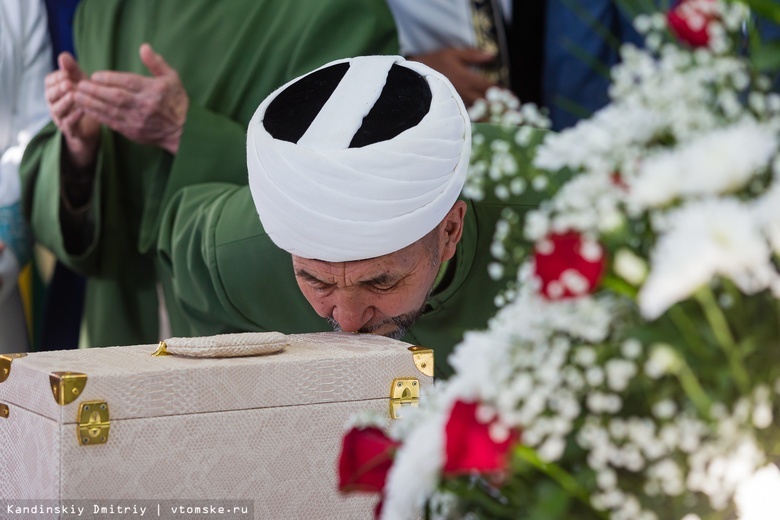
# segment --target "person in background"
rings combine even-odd
[[[58,260],[48,251],[38,246],[34,259],[41,271],[48,267],[47,277],[35,287],[39,290],[35,293],[33,310],[34,314],[33,345],[35,350],[49,350],[72,349],[77,347],[84,299],[85,279]],[[52,68],[57,68],[56,57],[64,51],[74,54],[72,27],[76,9],[80,0],[45,0],[52,48]]]
[[[0,111],[0,353],[28,351],[28,333],[17,280],[21,268],[29,261],[31,253],[31,239],[21,212],[19,167],[26,145],[39,129],[50,119],[44,96],[44,79],[50,68],[51,48],[47,30],[47,17],[41,0],[3,0],[0,4]]]
[[[82,0],[75,16],[74,33],[78,62],[68,52],[58,56],[59,69],[47,77],[46,94],[53,120],[31,143],[22,168],[27,212],[37,239],[68,266],[88,277],[80,347],[150,343],[184,329],[178,308],[168,309],[163,298],[179,280],[159,279],[154,246],[159,228],[160,210],[173,193],[188,184],[218,182],[246,184],[245,127],[258,101],[292,77],[336,58],[360,54],[383,54],[397,52],[396,29],[384,0],[310,0],[294,2],[267,0],[133,2]]]
[[[400,51],[408,59],[421,62],[443,74],[451,81],[467,107],[479,98],[484,98],[487,89],[493,86],[509,87],[509,50],[506,29],[507,22],[511,20],[511,5],[509,0],[430,0],[423,2],[413,2],[406,0],[387,0],[398,27]]]
[[[619,49],[622,44],[631,43],[638,46],[642,44],[642,38],[633,26],[633,13],[627,11],[614,0],[589,0],[585,2],[573,0],[544,0],[546,11],[544,15],[544,36],[541,80],[542,104],[548,108],[553,130],[559,130],[572,126],[580,120],[587,117],[608,103],[609,71],[620,59]],[[664,0],[651,0],[656,4]]]
[[[431,0],[424,2],[411,2],[404,0],[387,0],[398,24],[401,53],[408,58],[425,63],[448,77],[468,107],[477,99],[485,97],[488,88],[496,86],[511,90],[522,103],[533,103],[548,110],[553,129],[561,130],[590,115],[608,102],[609,69],[619,61],[619,46],[624,43],[641,44],[641,37],[633,27],[631,14],[614,0],[534,0]]]

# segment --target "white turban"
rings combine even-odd
[[[297,256],[331,262],[360,260],[392,253],[419,240],[439,224],[457,200],[465,180],[471,146],[470,125],[464,104],[449,81],[442,75],[425,65],[395,56],[367,56],[331,62],[317,70],[347,62],[350,67],[297,144],[272,137],[263,124],[266,109],[280,93],[301,78],[295,79],[275,91],[260,104],[248,127],[247,160],[251,193],[265,231],[277,246]],[[417,125],[403,131],[393,138],[350,149],[350,143],[384,88],[388,73],[394,64],[413,70],[425,79],[431,91],[430,108]]]

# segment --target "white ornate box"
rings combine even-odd
[[[214,514],[210,517],[279,519],[372,518],[375,496],[340,496],[337,491],[337,460],[345,424],[354,413],[374,410],[385,414],[413,403],[420,388],[432,384],[433,352],[383,337],[362,334],[322,333],[287,336],[286,349],[270,355],[222,358],[194,358],[175,355],[153,356],[157,345],[117,347],[0,356],[0,516],[38,507],[35,518],[77,517],[67,507],[74,504],[84,507],[83,518],[113,504],[138,505],[148,508],[145,517],[189,517],[170,511],[176,507],[207,507],[211,504],[251,506],[232,511],[235,516]],[[111,518],[128,518],[115,513]]]

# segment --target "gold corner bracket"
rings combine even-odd
[[[79,442],[82,446],[103,444],[107,443],[110,429],[110,418],[108,404],[104,401],[86,401],[80,403],[77,418],[77,431]]]
[[[5,419],[9,418],[10,412],[8,405],[4,404],[5,403],[0,403],[0,418]]]
[[[414,362],[419,371],[425,375],[433,378],[434,372],[434,350],[420,346],[413,346],[408,348],[408,349],[412,354]]]
[[[167,346],[165,342],[166,341],[160,341],[157,349],[154,353],[150,354],[155,357],[162,356],[170,355],[170,354],[167,350]]]
[[[419,391],[420,385],[418,379],[414,378],[397,378],[393,380],[390,392],[389,412],[391,419],[397,419],[401,417],[400,410],[402,406],[410,406],[414,407],[418,406],[419,400]]]
[[[7,380],[10,374],[12,362],[16,359],[22,358],[28,355],[25,353],[12,353],[8,354],[4,354],[0,355],[0,383],[1,383]]]
[[[62,406],[69,404],[79,397],[82,394],[87,382],[87,375],[82,373],[72,372],[52,372],[49,377],[51,389],[56,403]]]

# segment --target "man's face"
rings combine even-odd
[[[336,330],[371,333],[397,338],[402,337],[420,315],[430,293],[439,268],[441,258],[437,241],[426,237],[399,251],[372,259],[348,262],[327,262],[302,258],[293,255],[293,266],[298,284],[305,297],[320,316],[327,319]]]

